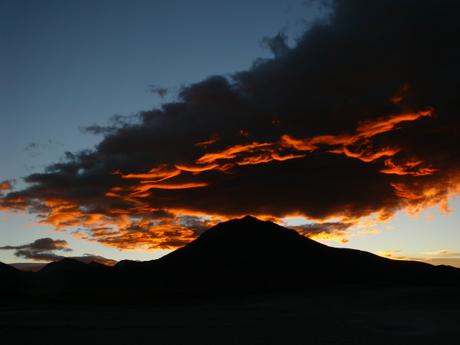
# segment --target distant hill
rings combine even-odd
[[[17,273],[17,269],[13,267],[10,265],[5,264],[1,262],[0,263],[0,276],[3,277],[9,276]]]
[[[15,268],[9,265],[0,262],[0,296],[8,296],[16,292],[20,283],[20,272]]]
[[[14,263],[8,264],[11,266],[21,271],[31,271],[35,272],[41,270],[45,265],[46,267],[47,263],[35,263],[31,262],[33,263]]]
[[[112,267],[96,263],[87,264],[71,259],[66,259],[46,265],[38,272],[20,272],[6,265],[0,266],[5,275],[9,274],[13,281],[19,274],[24,293],[35,296],[51,296],[56,299],[79,296],[85,298],[128,299],[132,296],[147,298],[178,294],[211,294],[244,292],[302,290],[321,287],[336,288],[347,285],[431,285],[460,284],[460,269],[443,266],[435,266],[418,262],[390,260],[364,251],[329,247],[300,235],[296,231],[248,216],[243,218],[231,220],[212,227],[195,240],[183,247],[159,259],[145,262],[123,261]]]

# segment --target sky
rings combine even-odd
[[[109,261],[122,259],[151,260],[187,243],[217,222],[249,214],[296,228],[299,232],[329,245],[361,249],[394,259],[417,259],[433,263],[460,266],[460,158],[455,148],[460,136],[460,123],[456,120],[459,48],[453,45],[459,27],[454,16],[460,6],[446,0],[443,7],[428,1],[378,1],[370,5],[363,0],[313,1],[2,1],[0,10],[0,262],[50,261],[64,256]]]

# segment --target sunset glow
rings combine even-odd
[[[371,46],[359,23],[351,20],[338,4],[337,17],[321,14],[316,25],[302,29],[296,41],[281,34],[266,41],[264,57],[249,66],[231,64],[232,74],[218,74],[200,65],[198,76],[190,81],[174,80],[175,90],[150,84],[149,89],[158,99],[153,104],[131,103],[125,114],[138,109],[148,109],[129,116],[116,115],[107,122],[108,116],[90,117],[79,135],[95,134],[100,136],[87,144],[88,138],[78,137],[78,144],[35,163],[36,167],[2,172],[0,176],[0,209],[6,218],[25,217],[23,222],[77,243],[83,248],[88,243],[103,251],[112,249],[150,251],[178,248],[198,237],[211,225],[248,214],[294,228],[303,235],[325,243],[352,245],[356,239],[378,237],[402,214],[416,216],[434,207],[447,216],[460,212],[451,202],[460,192],[460,166],[456,147],[459,130],[451,81],[438,79],[445,72],[437,70],[451,61],[444,49],[437,49],[446,62],[436,64],[429,62],[432,51],[417,52],[418,45],[426,47],[425,37],[411,49],[404,39],[414,32],[407,23],[399,23],[403,36],[383,37],[383,42],[394,42],[393,48]],[[51,138],[45,144],[20,142],[16,141],[34,154],[40,147],[53,147]],[[400,258],[391,248],[380,248],[382,256]],[[36,127],[46,127],[50,136],[52,119]],[[368,22],[370,32],[386,36]],[[81,113],[96,112],[86,107]],[[5,219],[4,234],[10,225]],[[172,74],[177,65],[167,67]],[[356,33],[348,33],[348,24]],[[63,132],[70,133],[74,128],[66,128]],[[299,221],[290,224],[292,216]],[[387,54],[394,49],[396,56]],[[458,252],[457,246],[449,252]],[[256,57],[247,55],[248,61]],[[442,249],[432,248],[433,253]]]

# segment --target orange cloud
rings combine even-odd
[[[391,131],[397,128],[398,125],[403,122],[408,122],[417,120],[423,117],[433,117],[433,108],[429,108],[424,110],[411,112],[404,112],[397,114],[379,118],[375,120],[362,121],[358,126],[357,131],[358,137],[364,138],[368,138],[376,136],[376,135]]]
[[[329,153],[343,154],[348,157],[358,159],[364,162],[369,163],[377,160],[383,157],[393,156],[397,154],[400,150],[399,148],[391,148],[389,147],[376,149],[374,152],[372,149],[359,149],[356,151],[352,151],[348,146],[344,146],[339,148],[330,150]]]
[[[245,129],[241,129],[239,132],[240,135],[247,138],[248,136],[249,138],[249,132]]]
[[[400,255],[401,250],[387,250],[385,251],[376,251],[375,254],[389,259],[396,260],[407,261],[411,261],[415,260],[416,261],[421,261],[418,259],[416,259],[403,256]]]
[[[10,181],[9,180],[5,180],[5,181],[0,182],[0,192],[4,191],[8,191],[12,189],[12,185]]]
[[[220,168],[218,164],[213,164],[201,166],[186,165],[176,164],[175,167],[179,170],[187,172],[198,173],[213,170]]]
[[[334,154],[342,154],[348,157],[358,159],[366,163],[371,163],[383,157],[393,157],[402,150],[398,147],[373,147],[371,140],[376,135],[395,130],[400,123],[418,120],[420,118],[433,116],[432,108],[415,112],[404,112],[367,121],[360,122],[354,134],[322,135],[304,139],[296,139],[286,134],[281,136],[280,140],[276,142],[255,142],[233,145],[219,151],[209,152],[202,155],[191,164],[175,164],[171,166],[164,164],[153,168],[146,173],[136,173],[120,174],[123,179],[136,179],[141,180],[138,184],[126,189],[131,191],[130,198],[144,198],[150,196],[150,189],[177,189],[200,188],[208,186],[206,182],[174,182],[162,183],[185,173],[198,174],[214,170],[226,173],[236,166],[264,164],[304,158],[307,154],[323,148],[328,152]],[[389,174],[421,176],[434,173],[437,169],[431,168],[421,168],[422,161],[411,161],[398,165],[388,158],[385,162],[386,168],[380,171],[385,174]],[[196,144],[205,147],[217,141],[218,136],[214,135],[208,140]],[[110,197],[121,197],[120,192],[112,189],[106,195]]]
[[[110,186],[104,194],[107,199],[108,207],[100,211],[82,207],[76,202],[63,199],[49,198],[39,201],[45,206],[37,210],[41,223],[53,225],[58,230],[73,228],[73,235],[122,249],[152,248],[174,248],[182,245],[196,237],[199,232],[190,229],[190,225],[182,222],[180,217],[190,217],[201,219],[210,213],[171,207],[160,209],[151,206],[150,201],[155,198],[154,189],[161,190],[165,193],[170,190],[182,190],[210,187],[212,183],[207,177],[210,172],[231,173],[233,168],[276,162],[280,164],[289,160],[301,159],[316,150],[335,155],[339,154],[371,164],[385,157],[384,168],[380,172],[388,175],[420,177],[433,175],[438,169],[427,167],[422,160],[408,159],[402,162],[394,158],[404,149],[396,146],[377,146],[374,141],[375,136],[397,129],[404,123],[432,116],[432,109],[416,112],[405,112],[359,123],[354,133],[331,135],[327,134],[301,139],[295,138],[287,134],[282,135],[278,141],[270,142],[251,142],[232,145],[220,150],[203,153],[194,160],[188,162],[161,164],[145,172],[123,173],[116,170],[113,174],[121,179],[120,185]],[[390,184],[402,207],[414,212],[422,208],[441,203],[447,211],[447,196],[452,193],[452,186],[459,186],[459,178],[447,185],[435,183],[420,185],[405,181],[395,181]],[[309,236],[317,240],[347,242],[350,235],[347,230],[350,225],[331,231],[310,231]],[[6,209],[26,209],[35,201],[22,197],[11,197],[1,205]],[[342,210],[332,215],[345,224],[356,224],[360,218],[354,214],[351,206],[346,205]],[[385,221],[394,214],[396,208],[383,208],[376,212],[376,222]],[[207,226],[227,218],[217,212],[204,222]],[[194,146],[206,148],[219,140],[218,136],[213,136],[208,140],[198,143]],[[159,221],[152,215],[158,212],[168,213],[167,217]],[[277,221],[277,217],[265,213],[253,215]],[[10,184],[3,182],[0,186],[3,190],[11,188]],[[120,207],[116,201],[128,203]],[[316,219],[321,222],[327,219]],[[298,212],[303,216],[309,215]]]
[[[208,184],[205,182],[197,182],[177,183],[173,184],[173,183],[168,184],[166,183],[149,183],[149,181],[142,181],[141,183],[133,188],[134,193],[131,195],[135,195],[139,193],[144,196],[144,193],[149,191],[152,189],[158,189],[173,190],[182,189],[197,188],[206,187]]]
[[[181,171],[176,169],[171,169],[166,166],[167,165],[163,165],[158,167],[152,168],[148,173],[140,174],[121,174],[121,177],[125,179],[147,179],[153,182],[160,182],[172,178],[181,174]],[[116,174],[120,174],[119,172],[115,172]]]
[[[439,169],[432,168],[426,167],[421,167],[424,161],[418,160],[409,160],[403,163],[397,164],[391,159],[386,159],[385,164],[386,168],[379,171],[385,174],[393,174],[403,176],[401,175],[424,176],[431,175],[437,172]]]
[[[388,250],[384,251],[378,251],[374,254],[395,260],[412,261],[416,261],[428,263],[434,265],[449,265],[460,268],[460,253],[443,250],[427,252],[420,253],[419,255],[413,256],[408,257],[408,256],[401,255],[401,250]]]
[[[129,211],[132,213],[149,211],[149,205],[139,200],[152,196],[151,189],[174,190],[209,187],[209,182],[187,181],[188,176],[215,171],[226,173],[236,166],[263,164],[303,158],[309,153],[322,149],[333,154],[342,154],[369,164],[383,157],[393,157],[402,150],[398,147],[374,147],[371,140],[374,136],[397,129],[400,124],[432,116],[432,109],[415,112],[406,112],[361,122],[353,134],[321,135],[304,139],[296,139],[286,134],[275,142],[254,142],[230,146],[222,150],[203,154],[190,164],[163,164],[151,169],[146,173],[133,173],[123,174],[116,172],[125,180],[139,180],[136,184],[128,187],[114,187],[105,195],[131,202],[136,206]],[[93,226],[98,225],[100,230],[94,230],[92,236],[105,243],[121,247],[125,245],[130,248],[136,243],[145,246],[154,242],[149,232],[133,233],[128,229],[131,223],[124,218],[113,217],[112,221],[124,230],[114,232],[112,228],[103,228],[106,224],[102,215],[85,215],[82,223]],[[426,191],[421,193],[417,189],[413,190],[404,184],[394,182],[392,186],[397,196],[406,202],[405,207],[412,209],[421,205],[426,206],[440,201],[446,194]],[[408,160],[397,165],[391,158],[384,162],[386,168],[379,171],[384,174],[422,176],[434,173],[437,169],[422,167],[422,160]],[[69,209],[63,214],[51,215],[46,220],[60,227],[64,224],[77,224],[82,221],[82,215]],[[348,241],[348,235],[345,230],[339,231],[319,231],[310,235],[313,239],[338,241],[344,243]],[[374,222],[385,221],[394,214],[394,210],[381,209]],[[209,140],[201,142],[197,146],[205,147],[217,141],[217,136]],[[155,232],[165,229],[164,234],[172,232],[164,223],[161,228],[155,227]],[[338,217],[350,223],[355,223],[359,220],[338,215]],[[140,225],[143,229],[152,227],[146,226],[147,219]],[[181,181],[173,181],[180,175]],[[189,212],[187,209],[174,213]],[[186,232],[181,229],[184,239]],[[74,223],[70,219],[78,219]],[[271,220],[274,216],[267,215]],[[123,219],[125,224],[119,224]]]
[[[310,236],[308,237],[316,241],[332,241],[342,243],[344,244],[349,242],[348,234],[344,232],[340,233],[332,233],[322,232]]]
[[[143,249],[147,250],[162,249],[171,249],[179,247],[193,240],[203,231],[223,219],[219,218],[202,217],[186,214],[190,213],[183,210],[172,210],[161,219],[155,219],[155,208],[135,207],[129,210],[114,209],[108,212],[101,212],[81,209],[77,204],[58,199],[45,201],[47,209],[38,214],[41,224],[51,225],[57,230],[73,229],[72,234],[73,236],[115,247],[121,249]],[[173,214],[179,212],[178,216]]]
[[[205,148],[217,142],[220,138],[218,134],[213,134],[209,139],[196,143],[195,146],[199,147],[203,147]]]
[[[404,112],[367,121],[362,121],[358,126],[354,134],[322,135],[304,139],[296,139],[286,134],[281,137],[281,145],[293,148],[300,151],[311,152],[318,150],[321,146],[332,147],[328,152],[338,154],[343,154],[349,157],[359,159],[368,163],[383,157],[390,157],[395,155],[402,150],[397,147],[391,147],[373,148],[369,141],[375,136],[397,129],[399,124],[417,120],[423,117],[430,117],[434,114],[432,108],[415,112]]]
[[[230,160],[238,158],[239,155],[245,153],[251,153],[261,151],[265,151],[270,152],[272,147],[272,143],[264,143],[252,142],[254,143],[235,145],[230,147],[222,151],[204,154],[197,161],[198,164],[209,164],[217,162],[223,160]]]
[[[432,183],[420,184],[416,182],[407,182],[391,183],[391,185],[394,189],[396,195],[401,199],[402,207],[406,209],[409,213],[417,213],[426,208],[439,205],[441,211],[446,213],[450,212],[448,201],[449,196],[458,195],[460,191],[460,176],[453,176],[449,181],[439,181]]]

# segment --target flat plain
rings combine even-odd
[[[60,305],[34,303],[34,304],[4,302],[0,308],[0,342],[5,345],[40,344],[233,344],[415,344],[427,344],[457,343],[460,338],[460,289],[449,287],[408,287],[404,288],[382,287],[365,289],[348,287],[337,289],[313,290],[306,292],[284,295],[280,294],[248,295],[201,299],[183,299],[144,304],[135,302],[135,295],[132,304],[117,305],[113,303],[96,305],[72,304]]]

